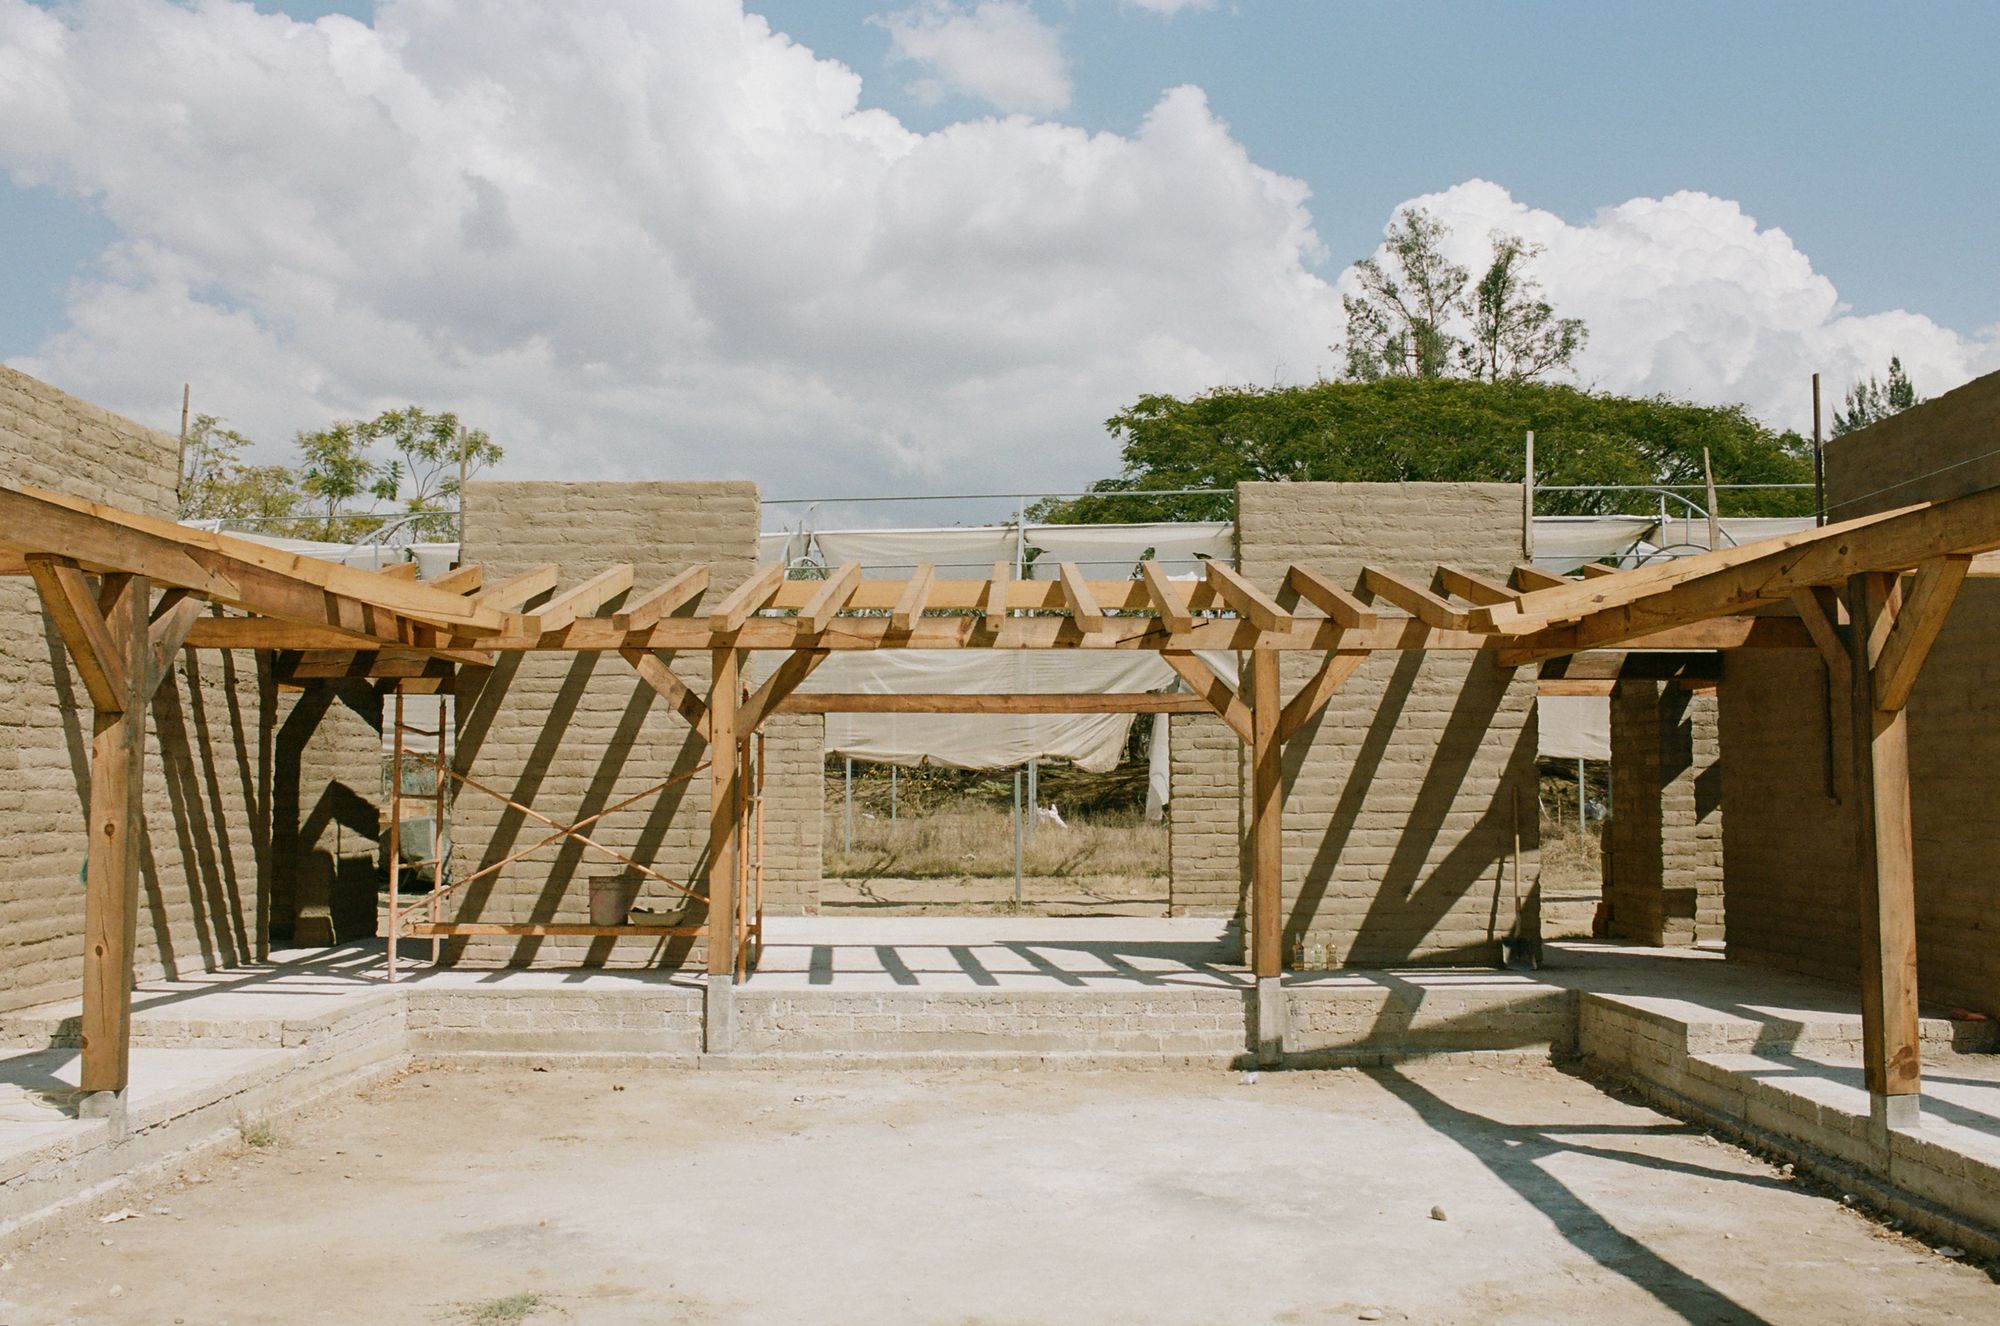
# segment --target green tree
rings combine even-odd
[[[302,499],[293,474],[286,466],[247,464],[242,454],[253,445],[248,437],[224,426],[222,418],[204,413],[194,418],[183,447],[178,495],[178,514],[181,519],[218,519],[228,523],[242,523],[262,532],[284,532],[284,518],[295,515]]]
[[[1542,248],[1497,230],[1490,235],[1491,257],[1483,275],[1472,285],[1469,269],[1448,260],[1443,251],[1449,228],[1422,208],[1401,209],[1386,235],[1387,261],[1366,257],[1354,265],[1361,293],[1341,297],[1346,318],[1345,374],[1359,382],[1395,377],[1435,379],[1461,375],[1493,382],[1534,377],[1571,366],[1587,341],[1587,329],[1579,318],[1558,318],[1528,268]]]
[[[1736,406],[1703,406],[1665,399],[1601,395],[1565,385],[1512,379],[1496,382],[1399,376],[1368,382],[1329,382],[1285,388],[1220,388],[1189,398],[1149,394],[1106,422],[1122,446],[1123,473],[1092,485],[1095,496],[1040,506],[1038,518],[1075,522],[1228,518],[1232,498],[1227,491],[1162,498],[1119,498],[1120,490],[1222,489],[1253,480],[1521,482],[1525,431],[1536,431],[1537,481],[1549,485],[1617,484],[1682,486],[1694,497],[1701,486],[1703,449],[1710,451],[1718,483],[1811,483],[1810,448],[1797,434],[1776,434]],[[1552,492],[1540,508],[1546,514],[1656,510],[1656,495]],[[1728,514],[1805,514],[1812,508],[1809,490],[1730,494]]]
[[[1888,379],[1886,384],[1873,376],[1856,383],[1845,396],[1844,409],[1838,408],[1834,411],[1831,435],[1837,437],[1853,432],[1914,406],[1919,399],[1897,356],[1891,355],[1888,367]]]
[[[426,537],[449,538],[458,528],[448,508],[458,505],[461,479],[501,460],[505,452],[484,430],[467,429],[453,411],[431,413],[414,405],[385,412],[362,427],[371,443],[387,442],[398,455],[383,469],[383,475],[395,483],[393,494],[407,512],[419,515],[416,532]]]
[[[324,429],[299,433],[295,439],[303,458],[298,487],[312,501],[325,506],[318,537],[335,541],[355,538],[380,525],[380,518],[371,512],[357,513],[343,508],[366,493],[379,501],[396,499],[400,475],[386,471],[366,454],[370,440],[365,423],[338,421]]]

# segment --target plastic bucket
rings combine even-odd
[[[636,900],[642,883],[640,877],[628,874],[591,877],[589,888],[590,923],[595,926],[621,926],[627,923],[630,911]]]

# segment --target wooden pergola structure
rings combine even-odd
[[[1627,571],[1592,568],[1579,580],[1521,565],[1506,581],[1444,565],[1426,583],[1372,566],[1347,585],[1303,564],[1262,585],[1215,561],[1198,582],[1176,582],[1150,562],[1134,580],[1092,581],[1064,563],[1053,580],[1017,580],[1003,562],[985,580],[939,580],[928,565],[903,580],[868,579],[851,563],[818,580],[792,580],[777,566],[713,595],[707,565],[692,566],[657,586],[636,586],[630,565],[615,566],[565,588],[550,565],[488,583],[476,565],[419,583],[413,565],[367,572],[49,492],[0,487],[0,572],[31,576],[95,709],[89,806],[82,1084],[86,1092],[122,1092],[127,1082],[146,704],[180,648],[270,650],[279,681],[368,676],[400,691],[450,688],[458,667],[491,665],[501,652],[614,651],[708,741],[707,955],[711,980],[728,982],[740,961],[745,751],[772,713],[872,708],[956,712],[1212,710],[1252,752],[1249,905],[1252,968],[1262,987],[1281,973],[1282,751],[1372,652],[1447,651],[1490,655],[1507,668],[1598,650],[1817,649],[1852,705],[1860,841],[1867,1085],[1879,1101],[1914,1100],[1919,1074],[1906,704],[1926,654],[1977,554],[2000,548],[2000,488]],[[882,649],[1120,649],[1157,651],[1187,683],[1192,695],[794,696],[795,689],[832,651]],[[1196,657],[1197,650],[1247,653],[1242,686],[1231,687]],[[1316,657],[1316,671],[1288,698],[1280,693],[1280,657],[1290,652]],[[712,661],[705,691],[675,673],[672,657],[696,651]],[[746,683],[746,656],[762,649],[784,657],[754,691]]]

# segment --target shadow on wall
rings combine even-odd
[[[1534,880],[1524,870],[1518,907],[1509,871],[1518,814],[1511,798],[1522,797],[1518,820],[1523,854],[1537,847],[1539,826],[1534,797],[1534,724],[1500,736],[1492,728],[1517,674],[1482,656],[1464,663],[1408,651],[1398,656],[1378,704],[1344,772],[1341,791],[1312,854],[1288,917],[1286,945],[1327,946],[1324,965],[1379,966],[1411,961],[1495,964],[1500,960],[1500,943],[1523,908],[1532,916]],[[1397,738],[1397,729],[1426,668],[1461,667],[1465,675],[1432,746],[1423,747],[1420,736]],[[1337,887],[1340,865],[1359,832],[1384,828],[1394,831],[1387,862],[1370,870],[1366,908],[1356,922],[1342,917]],[[1498,740],[1512,740],[1503,771],[1485,804],[1469,803],[1466,783],[1481,753]],[[1339,758],[1340,752],[1311,752],[1330,711],[1324,711],[1286,751],[1287,797],[1309,759]],[[1474,943],[1437,932],[1457,912],[1460,932],[1467,907],[1478,908],[1482,937]],[[1423,767],[1406,811],[1400,811],[1409,772],[1384,767],[1421,758]],[[1451,842],[1441,858],[1433,855],[1440,838]],[[1337,951],[1345,930],[1352,928],[1345,953]],[[1306,819],[1304,808],[1288,807],[1288,814]]]
[[[455,895],[455,920],[483,920],[504,891],[533,889],[525,921],[556,922],[568,899],[574,911],[586,895],[590,874],[619,870],[618,862],[564,836],[523,862],[520,871],[494,867],[556,831],[524,810],[526,806],[565,823],[578,823],[620,802],[620,782],[632,764],[646,784],[692,773],[706,758],[706,742],[692,729],[669,717],[674,733],[646,728],[655,706],[671,714],[655,690],[629,670],[605,671],[597,654],[579,653],[560,663],[564,670],[552,697],[542,705],[540,722],[499,815],[467,873],[491,869]],[[554,656],[506,655],[492,667],[460,669],[453,768],[471,777],[497,717],[508,705],[509,691],[523,681],[522,669],[555,666]],[[687,799],[706,790],[704,779],[683,777],[653,797],[635,834],[588,832],[614,849],[665,874],[667,836]],[[634,937],[650,949],[646,965],[680,967],[696,957],[694,937],[671,936],[661,939]],[[607,693],[620,706],[608,732],[576,720],[588,694],[593,709],[605,709]],[[619,940],[597,936],[580,957],[580,966],[602,966],[610,961]],[[578,734],[586,731],[596,756],[572,805],[566,788],[579,779]],[[513,966],[529,964],[544,947],[542,938],[523,935],[506,961]],[[564,785],[561,807],[536,805],[552,775]],[[705,849],[681,882],[694,888],[706,869]],[[461,960],[470,945],[456,938],[445,945],[445,960]],[[706,923],[706,905],[694,901],[683,919],[686,924]],[[483,792],[459,787],[454,795],[484,798]]]
[[[275,727],[269,771],[271,822],[272,934],[299,946],[321,946],[375,933],[378,876],[377,851],[383,813],[363,791],[332,775],[331,761],[320,757],[313,746],[339,705],[355,714],[380,741],[382,696],[369,682],[357,678],[316,682],[303,690]],[[268,711],[277,709],[275,688],[265,676]],[[367,763],[379,777],[379,755]]]

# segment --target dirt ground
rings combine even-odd
[[[1427,1066],[1384,1072],[1213,1073],[537,1072],[428,1069],[277,1125],[185,1181],[132,1200],[137,1217],[108,1225],[85,1213],[15,1254],[0,1277],[0,1320],[9,1323],[242,1323],[1119,1322],[1928,1322],[2000,1320],[2000,1291],[1982,1271],[1893,1234],[1744,1153],[1556,1070]]]

